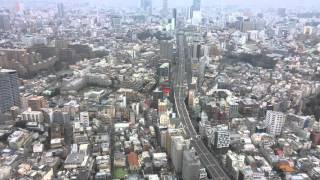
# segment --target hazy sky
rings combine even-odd
[[[219,4],[226,5],[235,5],[249,7],[247,6],[254,7],[252,6],[265,7],[295,7],[299,6],[319,8],[320,6],[320,0],[202,0],[202,6],[215,6]],[[73,2],[71,1],[77,2],[81,1],[92,2],[102,2],[107,5],[111,6],[124,7],[138,7],[141,0],[0,0],[0,6],[17,1],[24,2],[48,2],[52,3],[57,2]],[[190,6],[193,0],[168,0],[169,7],[186,6]],[[162,0],[153,0],[153,7],[162,7]],[[34,4],[32,3],[26,3],[29,4]]]
[[[202,5],[213,5],[221,3],[227,5],[232,4],[249,6],[247,5],[259,6],[278,7],[299,6],[309,6],[307,7],[314,6],[319,6],[320,2],[320,0],[202,0]],[[122,6],[132,6],[139,5],[140,0],[95,0],[98,1],[104,1],[109,3],[113,5]],[[181,6],[190,5],[192,4],[192,0],[168,0],[169,5],[170,7],[177,6]],[[162,2],[162,0],[153,0],[153,4],[156,6],[161,6]]]

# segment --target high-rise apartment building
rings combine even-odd
[[[7,31],[10,29],[10,16],[7,14],[0,14],[0,30]]]
[[[165,15],[166,16],[168,12],[168,0],[162,0],[162,11],[163,15]]]
[[[199,12],[201,9],[201,0],[193,0],[193,3],[190,9],[190,18],[193,18],[194,16],[194,12]]]
[[[8,112],[12,106],[20,106],[20,101],[19,82],[17,73],[15,70],[3,69],[0,68],[0,112]]]
[[[64,17],[64,7],[63,3],[59,3],[57,6],[58,10],[58,16],[60,17]]]
[[[184,150],[189,149],[187,148],[188,146],[187,141],[181,136],[174,136],[173,138],[172,136],[171,153],[171,157],[174,168],[176,173],[181,173],[182,169],[183,159],[183,154]]]
[[[267,132],[271,134],[272,135],[276,136],[281,134],[281,131],[283,126],[285,122],[285,118],[286,118],[284,113],[275,111],[268,110],[266,116],[264,123],[266,124],[267,128]]]
[[[171,42],[167,40],[164,40],[160,42],[160,57],[161,59],[165,59],[172,60],[173,54],[173,46],[172,42]]]
[[[152,14],[152,0],[141,0],[141,4],[139,5],[141,5],[141,9],[142,9],[150,14]]]
[[[185,150],[183,153],[183,159],[182,174],[182,178],[185,180],[190,180],[199,179],[200,175],[200,168],[201,164],[200,161],[199,156],[196,155],[196,151],[193,149],[189,149],[191,150]]]
[[[174,8],[172,14],[173,18],[174,30],[176,28],[177,20],[177,10],[178,9]]]
[[[193,6],[192,6],[194,11],[200,11],[201,7],[201,0],[193,0]]]

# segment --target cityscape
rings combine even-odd
[[[103,0],[0,0],[0,180],[320,180],[320,3],[316,0],[268,0]]]

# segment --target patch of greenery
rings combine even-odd
[[[272,58],[262,54],[255,54],[257,55],[244,53],[238,55],[230,53],[226,53],[224,56],[223,62],[232,64],[240,62],[247,63],[253,66],[257,67],[261,67],[267,69],[274,69],[275,65],[276,65],[277,61]]]
[[[116,168],[114,172],[114,178],[117,179],[123,179],[128,175],[128,171],[124,168]]]
[[[306,103],[304,108],[303,108],[302,112],[307,115],[314,115],[316,119],[319,119],[320,117],[320,94],[317,95],[317,96],[310,98],[308,102]]]
[[[158,40],[169,40],[173,38],[169,37],[165,34],[160,31],[155,32],[151,32],[149,29],[142,32],[138,33],[137,34],[137,38],[142,41],[146,40],[146,39],[155,37]]]

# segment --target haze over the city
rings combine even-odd
[[[215,180],[320,180],[320,0],[0,0],[0,180]]]
[[[201,0],[202,7],[213,6],[226,6],[231,5],[243,7],[248,7],[269,8],[274,8],[281,7],[292,8],[301,7],[316,8],[320,6],[319,0]],[[54,3],[58,2],[71,3],[87,2],[91,4],[103,4],[110,7],[139,7],[141,0],[20,0],[20,2],[24,2],[28,5],[32,5],[35,3]],[[190,6],[193,0],[168,0],[168,6],[173,7]],[[153,7],[162,7],[162,0],[153,0]],[[8,4],[13,3],[19,0],[0,0],[0,4]]]

